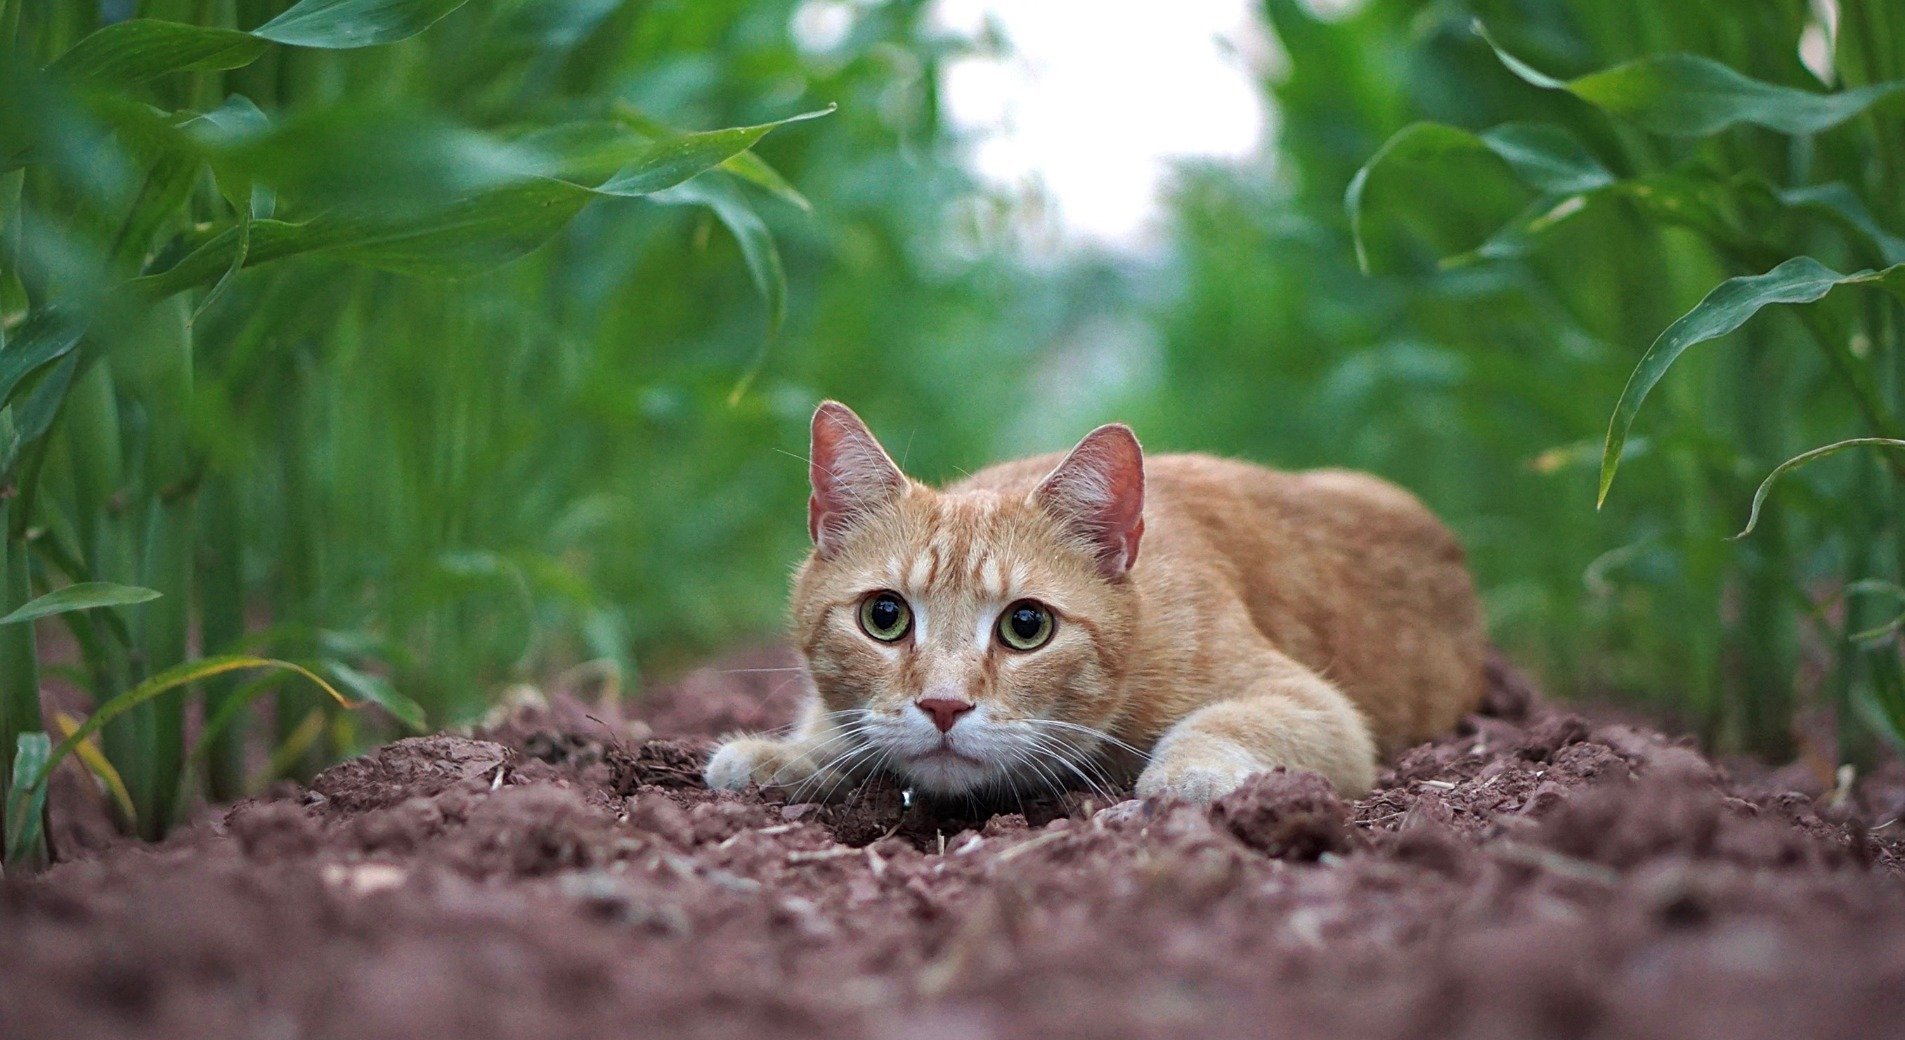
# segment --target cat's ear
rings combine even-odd
[[[1116,423],[1099,427],[1086,436],[1036,489],[1033,499],[1088,540],[1096,552],[1101,574],[1113,580],[1122,576],[1135,564],[1143,531],[1144,473],[1142,450],[1130,428]]]
[[[832,400],[821,402],[812,419],[810,470],[809,532],[822,559],[837,551],[843,538],[867,513],[900,495],[909,482],[859,417],[844,405]]]

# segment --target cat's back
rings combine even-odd
[[[1147,541],[1196,533],[1252,541],[1262,537],[1326,538],[1408,545],[1429,554],[1461,563],[1462,549],[1451,533],[1409,492],[1376,476],[1344,469],[1286,471],[1201,453],[1147,455],[1145,460]],[[1064,457],[1055,453],[995,464],[947,487],[948,492],[984,491],[1013,496],[1030,494]]]

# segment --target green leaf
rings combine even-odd
[[[299,254],[323,254],[398,273],[452,278],[477,273],[518,258],[553,236],[586,205],[598,197],[638,197],[668,189],[713,168],[748,148],[778,126],[823,116],[833,107],[769,123],[687,134],[664,141],[632,140],[616,145],[593,135],[540,134],[530,139],[542,174],[416,214],[324,214],[302,222],[252,220],[245,266]],[[217,280],[229,270],[241,242],[238,228],[228,226],[207,238],[171,266],[133,280],[132,289],[154,299]],[[628,160],[599,185],[576,183],[554,175],[599,164],[612,155]],[[769,290],[770,307],[785,288],[771,280],[779,259],[762,256],[757,243],[749,268]],[[740,224],[747,219],[731,213]]]
[[[1862,437],[1844,440],[1807,451],[1780,464],[1771,471],[1758,487],[1754,495],[1746,525],[1733,539],[1738,540],[1750,535],[1757,525],[1763,504],[1776,481],[1788,472],[1816,460],[1855,448],[1868,447],[1895,450],[1905,450],[1905,440],[1881,437]]]
[[[1879,83],[1831,94],[1821,94],[1752,79],[1708,58],[1684,54],[1649,56],[1567,81],[1548,76],[1506,51],[1478,21],[1475,27],[1507,69],[1526,82],[1540,88],[1567,92],[1643,129],[1668,136],[1701,137],[1741,124],[1753,124],[1791,135],[1819,133],[1852,118],[1882,100],[1905,90],[1905,81]]]
[[[1763,275],[1737,277],[1721,283],[1686,314],[1669,326],[1651,345],[1628,380],[1611,419],[1604,449],[1597,506],[1605,501],[1619,462],[1621,450],[1642,402],[1678,358],[1690,347],[1736,331],[1766,305],[1814,303],[1842,285],[1876,285],[1898,293],[1905,290],[1905,265],[1897,265],[1878,271],[1864,270],[1847,275],[1832,270],[1809,256],[1788,260]]]
[[[247,66],[265,51],[266,42],[242,31],[143,18],[114,23],[89,34],[51,64],[50,69],[67,77],[118,87],[136,86],[164,74],[178,71],[227,70]]]
[[[1890,265],[1905,263],[1905,239],[1891,233],[1880,224],[1857,194],[1841,181],[1771,192],[1780,203],[1791,208],[1811,211],[1822,215],[1864,238],[1872,246],[1883,263]]]
[[[35,863],[44,860],[43,819],[46,795],[44,776],[50,772],[50,739],[45,732],[36,731],[18,734],[12,779],[5,806],[5,862],[10,865]]]
[[[707,206],[736,239],[751,279],[768,306],[768,327],[761,348],[728,395],[730,405],[738,402],[765,365],[768,350],[783,324],[785,314],[786,276],[777,248],[765,224],[734,185],[714,175],[700,177],[655,196],[656,201]]]
[[[57,361],[52,369],[35,385],[25,401],[13,406],[15,414],[12,432],[0,445],[0,482],[9,481],[25,449],[45,435],[58,415],[80,368],[80,354],[68,353]]]
[[[1364,232],[1365,198],[1371,179],[1388,166],[1431,164],[1454,155],[1486,155],[1500,160],[1516,177],[1532,189],[1547,195],[1574,195],[1615,183],[1613,175],[1577,140],[1560,128],[1539,124],[1513,123],[1500,125],[1479,134],[1446,124],[1423,122],[1407,126],[1387,140],[1354,176],[1344,196],[1359,264],[1364,273],[1371,271]]]
[[[746,151],[732,157],[721,164],[720,169],[749,182],[803,211],[809,213],[813,211],[812,203],[779,172],[753,151]]]
[[[75,611],[143,603],[159,598],[161,594],[152,589],[101,582],[83,582],[64,587],[36,598],[0,618],[0,626],[29,622],[40,618]]]
[[[1905,626],[1905,611],[1901,611],[1879,624],[1847,634],[1847,638],[1854,643],[1875,649],[1894,639]],[[1876,579],[1864,579],[1847,584],[1839,595],[1828,601],[1828,604],[1860,595],[1883,595],[1893,600],[1895,604],[1905,605],[1905,587],[1893,582]]]
[[[363,701],[378,705],[416,733],[426,728],[426,713],[421,705],[400,693],[384,678],[360,671],[339,660],[327,660],[318,667],[330,674],[337,684]]]
[[[23,382],[35,373],[68,354],[78,344],[87,324],[80,315],[66,308],[55,306],[37,308],[14,336],[0,348],[0,407],[11,403]]]
[[[833,112],[837,106],[829,105],[825,109],[807,112],[773,122],[751,126],[690,133],[653,142],[641,157],[593,190],[609,195],[630,196],[651,194],[681,183],[749,149],[773,130],[786,124],[820,118]]]
[[[735,238],[752,280],[769,307],[769,337],[778,333],[785,315],[786,279],[784,269],[773,239],[765,224],[734,185],[716,176],[703,176],[657,195],[654,201],[707,206]]]
[[[241,655],[227,655],[185,662],[152,676],[131,689],[112,698],[98,708],[56,747],[35,772],[24,774],[16,767],[15,791],[20,790],[23,774],[27,787],[42,789],[52,771],[74,747],[111,721],[138,706],[172,691],[227,672],[256,668],[276,668],[297,673],[315,684],[345,708],[356,708],[362,704],[344,696],[330,682],[304,666],[288,661]]]
[[[253,32],[145,18],[117,22],[92,32],[55,60],[48,68],[71,79],[122,88],[135,86],[172,72],[230,70],[255,62],[271,42],[312,48],[347,49],[391,43],[413,37],[463,4],[467,0],[303,0]]]
[[[721,169],[753,184],[805,212],[812,213],[812,204],[786,178],[753,151],[747,151],[736,155],[720,164]],[[621,121],[652,138],[678,137],[681,131],[646,114],[625,103],[618,103],[614,108]]]
[[[392,43],[413,37],[464,4],[465,0],[303,0],[252,32],[260,38],[290,45],[327,49],[350,49]]]

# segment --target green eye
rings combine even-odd
[[[1019,651],[1036,650],[1050,640],[1055,626],[1051,613],[1044,605],[1030,600],[1022,600],[1010,605],[1000,617],[997,628],[999,638],[1006,646]]]
[[[912,617],[910,609],[901,597],[891,592],[880,592],[869,596],[862,601],[859,612],[860,624],[867,635],[881,642],[894,642],[905,636],[910,628]]]

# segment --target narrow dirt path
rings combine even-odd
[[[1311,777],[1273,773],[1207,811],[1169,803],[1117,822],[1089,816],[1093,800],[1076,794],[984,820],[937,817],[879,783],[829,808],[705,791],[695,776],[710,737],[730,727],[772,725],[789,712],[783,659],[769,653],[689,677],[625,721],[568,701],[519,712],[478,739],[440,736],[398,742],[293,789],[207,817],[156,848],[128,844],[0,887],[0,1037],[862,1037],[937,1040],[996,1037],[1879,1037],[1905,1034],[1904,783],[1888,773],[1838,803],[1730,778],[1690,747],[1634,726],[1596,723],[1533,701],[1503,673],[1489,714],[1403,756],[1369,798],[1345,804]]]

